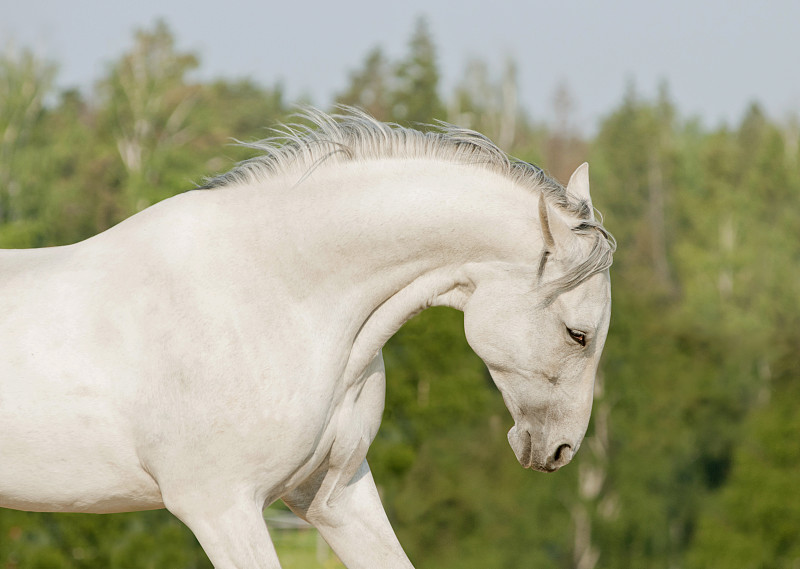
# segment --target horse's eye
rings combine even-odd
[[[582,346],[586,346],[586,334],[580,331],[568,328],[567,329],[570,336],[574,341]]]

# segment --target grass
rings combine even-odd
[[[310,529],[272,530],[271,535],[283,568],[288,569],[344,569],[344,567],[315,529]]]

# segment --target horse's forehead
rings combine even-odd
[[[559,295],[558,303],[566,312],[573,312],[575,316],[591,319],[593,323],[601,323],[610,311],[611,294],[610,289],[610,279],[607,271],[593,275],[577,286]]]

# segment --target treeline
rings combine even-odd
[[[593,568],[784,568],[800,564],[800,414],[796,412],[800,394],[800,130],[797,121],[774,122],[754,104],[737,125],[714,128],[681,116],[664,88],[655,100],[641,98],[632,87],[618,107],[609,111],[590,140],[571,129],[569,91],[561,88],[546,122],[531,119],[518,102],[514,63],[495,73],[479,60],[469,65],[454,93],[441,94],[434,41],[421,20],[412,35],[406,55],[395,62],[376,48],[351,75],[337,102],[361,106],[381,119],[413,124],[442,119],[483,131],[515,156],[540,164],[563,181],[582,160],[590,161],[593,198],[620,244],[612,271],[613,321],[598,381],[590,432],[573,464],[551,476],[521,470],[505,440],[511,421],[481,362],[465,344],[460,313],[445,309],[431,309],[405,326],[387,347],[388,395],[384,423],[369,456],[389,514],[412,560],[422,569],[536,567]],[[24,50],[0,54],[0,247],[38,247],[69,243],[91,236],[159,200],[189,189],[248,155],[229,140],[254,140],[270,135],[266,127],[290,119],[294,108],[279,85],[267,87],[246,79],[199,82],[191,78],[199,59],[178,49],[166,24],[136,32],[130,50],[112,63],[91,93],[55,90],[56,67]],[[189,531],[164,511],[107,516],[39,514],[0,510],[0,567],[75,568],[209,567]]]

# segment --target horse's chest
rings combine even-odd
[[[324,465],[328,471],[342,474],[348,480],[365,459],[367,451],[379,428],[385,400],[385,374],[381,355],[378,354],[357,382],[338,392],[334,397],[322,422],[312,421],[319,429],[314,435],[314,429],[310,429],[295,443],[306,449],[303,463],[283,485],[285,490],[295,487]]]

